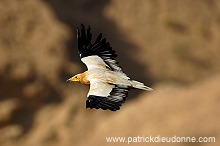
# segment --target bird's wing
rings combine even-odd
[[[122,70],[118,63],[115,59],[117,56],[115,52],[110,45],[110,43],[108,42],[106,42],[106,38],[102,38],[102,33],[99,34],[95,42],[93,43],[91,42],[92,38],[92,35],[90,31],[91,29],[89,26],[87,30],[85,30],[84,24],[81,24],[81,29],[77,28],[78,49],[82,62],[85,63],[89,71],[90,69],[102,67],[107,68],[113,71],[120,72],[122,72]]]
[[[125,100],[128,94],[129,90],[128,86],[112,84],[101,81],[97,79],[94,79],[90,80],[90,89],[88,95],[88,99],[86,102],[86,108],[94,108],[98,109],[100,108],[104,110],[108,109],[114,111],[119,110],[121,105]]]

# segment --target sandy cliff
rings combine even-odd
[[[220,55],[219,51],[220,45],[219,41],[220,37],[220,2],[216,0],[184,1],[178,0],[162,1],[142,0],[138,1],[114,0],[103,1],[95,0],[74,1],[48,0],[19,1],[1,0],[0,5],[0,122],[0,145],[8,146],[27,145],[41,146],[104,145],[113,145],[105,140],[106,136],[147,136],[151,135],[172,136],[209,136],[220,137],[219,115],[220,95],[219,84],[220,78]],[[89,88],[79,84],[66,84],[65,80],[71,76],[86,69],[81,62],[76,50],[75,28],[82,22],[91,26],[95,37],[101,31],[119,55],[118,60],[126,73],[132,78],[142,81],[155,89],[151,92],[137,91],[131,92],[127,102],[123,104],[120,111],[115,112],[85,109],[86,94]],[[214,146],[218,143],[195,143],[195,145]],[[190,145],[193,143],[172,143],[172,145]],[[130,145],[145,145],[145,143],[134,143]],[[117,143],[117,145],[128,145],[125,143]],[[154,143],[154,145],[161,145],[161,143]],[[170,143],[163,143],[163,145],[170,145]]]

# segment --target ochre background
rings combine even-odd
[[[219,112],[220,102],[220,0],[214,0],[104,0],[0,0],[0,146],[65,146],[106,145],[128,145],[124,143],[106,143],[105,136],[120,136],[124,137],[133,136],[189,136],[193,137],[208,136],[216,137],[216,143],[151,143],[147,145],[184,146],[215,146],[219,145],[220,131],[220,116]],[[85,71],[86,67],[81,62],[77,52],[76,29],[81,23],[91,26],[94,38],[101,31],[119,55],[117,59],[125,72],[132,78],[143,82],[153,88],[153,92],[139,91],[132,91],[120,111],[114,112],[109,111],[85,109],[86,97],[89,87],[78,84],[65,84],[66,79],[73,75]],[[133,143],[132,145],[146,145],[146,143]]]

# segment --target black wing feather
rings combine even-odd
[[[115,59],[117,56],[116,52],[114,51],[110,45],[110,43],[106,41],[106,38],[102,38],[102,33],[100,33],[96,39],[95,43],[93,45],[91,42],[92,38],[91,29],[89,26],[86,31],[85,28],[83,24],[82,23],[80,28],[81,29],[77,28],[78,49],[78,53],[79,52],[81,58],[96,55],[102,58],[107,65],[108,65],[111,70],[115,71],[122,72],[122,70],[118,63]]]
[[[114,111],[119,110],[121,105],[123,104],[126,99],[126,98],[128,95],[129,90],[130,90],[127,86],[115,85],[115,86],[110,93],[110,95],[106,97],[97,96],[95,95],[91,95],[89,96],[87,101],[86,102],[86,108],[94,108],[98,109],[100,108],[104,110],[110,109],[108,110]]]

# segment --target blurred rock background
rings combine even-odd
[[[219,114],[220,98],[220,2],[216,0],[138,0],[108,0],[104,1],[95,0],[0,0],[0,7],[0,130],[0,146],[61,146],[108,145],[128,145],[124,143],[106,143],[105,136],[175,136],[191,136],[195,137],[206,136],[216,137],[216,143],[150,143],[150,145],[203,146],[214,146],[219,145],[220,129],[220,118]],[[153,88],[153,92],[132,91],[127,102],[123,104],[120,111],[115,112],[85,109],[86,94],[89,88],[79,84],[66,84],[65,80],[76,73],[83,72],[86,68],[81,62],[76,50],[77,46],[75,30],[81,23],[92,26],[93,37],[102,32],[119,56],[118,60],[126,73],[132,78],[142,81]],[[132,145],[146,145],[146,143],[133,143]]]

